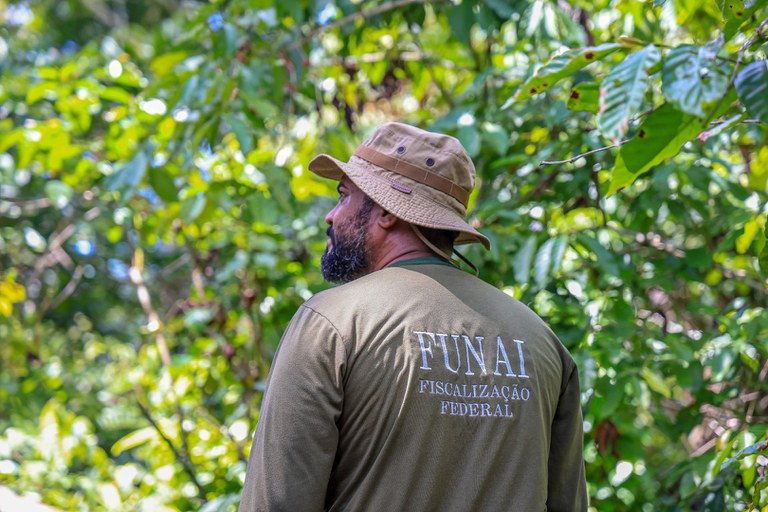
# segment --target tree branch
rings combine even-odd
[[[548,165],[557,165],[573,163],[580,158],[584,157],[600,152],[606,151],[622,145],[626,143],[632,139],[627,139],[612,145],[592,150],[575,156],[571,158],[565,160],[553,161],[541,161],[539,165],[541,166]]]
[[[207,502],[207,494],[204,488],[198,480],[191,462],[188,457],[183,454],[179,451],[171,440],[163,431],[157,422],[155,421],[147,407],[137,397],[136,401],[143,416],[152,426],[168,446],[176,458],[190,478],[193,483],[197,488],[199,497],[205,502]],[[183,427],[179,426],[182,430],[182,438],[183,436]]]
[[[132,282],[137,288],[138,299],[148,318],[148,327],[151,332],[156,332],[156,341],[163,366],[167,368],[171,366],[171,359],[169,349],[162,330],[160,326],[160,318],[152,304],[150,295],[143,278],[140,268],[144,262],[138,263],[135,255],[129,271],[129,276]]]

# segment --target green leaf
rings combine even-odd
[[[460,41],[465,44],[469,44],[472,25],[474,24],[475,18],[473,10],[473,2],[466,1],[451,7],[448,11],[447,17],[451,30],[456,37]]]
[[[108,190],[116,191],[120,192],[123,200],[132,196],[145,174],[148,166],[148,159],[145,152],[141,150],[127,163],[117,171],[106,179],[106,185]]]
[[[718,41],[702,47],[691,45],[684,45],[672,49],[665,58],[662,70],[662,87],[664,95],[668,102],[674,105],[682,112],[700,117],[706,117],[712,108],[725,93],[731,72],[731,65],[723,60],[717,60],[716,54],[720,46]]]
[[[716,125],[713,129],[702,132],[697,138],[699,140],[703,142],[710,138],[730,129],[738,124],[745,119],[746,115],[742,113],[733,116],[726,120]]]
[[[612,70],[602,81],[599,94],[600,102],[600,108],[597,118],[598,126],[603,136],[613,140],[620,138],[627,132],[631,118],[639,112],[650,81],[649,72],[661,59],[660,51],[653,45],[648,45],[642,50],[627,57]]]
[[[752,17],[755,11],[766,4],[766,0],[749,0],[745,1],[741,0],[724,0],[723,5],[723,16],[725,23],[723,31],[725,41],[731,40],[741,26],[743,24]]]
[[[468,154],[472,157],[476,156],[479,152],[480,148],[480,135],[475,126],[462,126],[457,132],[457,137],[461,142]]]
[[[643,378],[650,388],[666,398],[670,398],[672,395],[671,389],[662,375],[654,371],[647,367],[643,367],[642,374]]]
[[[133,101],[133,97],[130,93],[123,89],[118,87],[107,87],[100,92],[100,97],[104,100],[108,101],[112,101],[123,104],[129,104]]]
[[[506,101],[502,108],[506,108],[517,102],[525,100],[552,87],[555,83],[592,63],[613,53],[623,47],[617,43],[607,43],[594,47],[588,47],[566,51],[552,59],[534,73],[530,79],[520,85],[515,95]]]
[[[156,431],[151,427],[146,427],[130,433],[123,437],[112,445],[111,452],[114,456],[118,456],[124,452],[156,439],[157,435]]]
[[[482,127],[483,140],[499,155],[505,155],[510,143],[510,137],[506,130],[497,124],[488,123],[484,123]]]
[[[703,130],[702,120],[696,117],[682,113],[669,104],[665,104],[657,110],[651,113],[645,121],[639,128],[635,137],[622,147],[611,175],[611,179],[608,195],[611,195],[629,185],[640,175],[648,171],[665,160],[679,153],[684,143],[690,140]]]
[[[765,275],[768,275],[768,222],[766,220],[763,233],[762,246],[758,258],[759,265]]]
[[[742,69],[739,73],[735,81],[735,86],[739,99],[749,114],[753,117],[758,119],[764,123],[768,124],[768,61],[763,60],[752,63]]]
[[[191,223],[198,218],[205,208],[207,201],[204,193],[199,193],[185,200],[182,204],[180,215],[187,223]]]
[[[576,85],[573,89],[567,101],[566,105],[569,110],[576,111],[585,111],[597,113],[599,107],[600,85],[596,82],[583,82]]]
[[[541,288],[545,286],[551,276],[559,270],[567,243],[566,237],[560,236],[559,237],[551,238],[545,241],[538,250],[534,264],[534,278],[537,286]]]
[[[738,452],[737,455],[728,459],[723,463],[721,467],[721,471],[723,470],[735,462],[749,456],[754,455],[760,453],[768,453],[768,440],[763,440],[747,447]]]
[[[45,98],[52,99],[56,99],[57,95],[57,82],[41,82],[29,88],[26,95],[26,103],[30,105],[35,103],[40,100]]]
[[[170,174],[165,169],[159,168],[152,168],[149,173],[149,182],[159,197],[167,203],[178,201],[178,191]]]
[[[68,205],[73,195],[73,189],[68,185],[60,181],[50,181],[45,184],[46,194],[56,208],[62,209]]]
[[[224,120],[235,135],[240,145],[240,148],[245,155],[249,154],[253,149],[253,136],[247,124],[235,116],[233,115],[224,115]]]
[[[502,19],[506,20],[510,19],[515,12],[515,6],[510,3],[509,0],[485,0],[485,4],[489,7]],[[466,1],[462,3],[472,4],[472,2]]]
[[[541,288],[544,287],[549,275],[549,270],[552,263],[552,250],[554,243],[554,239],[551,238],[546,240],[544,244],[541,245],[537,253],[534,264],[534,279],[537,286]]]
[[[516,282],[523,284],[527,284],[529,280],[531,262],[536,245],[536,240],[534,236],[529,236],[514,258],[514,274]]]
[[[157,57],[151,63],[150,68],[154,74],[161,76],[173,73],[175,66],[187,59],[188,53],[184,51],[177,51],[164,54]]]
[[[585,233],[577,235],[577,240],[589,249],[596,257],[598,263],[606,273],[615,276],[619,276],[619,267],[614,255],[607,250],[597,239],[592,236]]]

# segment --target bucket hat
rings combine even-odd
[[[490,240],[466,222],[467,203],[475,182],[475,169],[471,159],[459,141],[448,135],[430,132],[407,124],[391,122],[380,127],[359,147],[346,163],[326,154],[317,155],[309,164],[309,169],[319,176],[339,181],[344,174],[360,189],[375,202],[398,218],[417,226],[459,232],[454,244],[480,243],[490,249]]]

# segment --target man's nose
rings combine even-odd
[[[335,206],[326,214],[325,218],[325,222],[329,225],[333,225],[333,220],[337,206]]]

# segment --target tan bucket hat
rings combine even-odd
[[[417,226],[460,232],[454,244],[480,243],[490,249],[490,240],[466,222],[467,203],[475,182],[475,168],[469,156],[457,139],[447,135],[430,132],[405,124],[392,122],[379,127],[368,140],[362,143],[346,163],[323,153],[309,162],[309,169],[320,176],[336,180],[345,175],[376,203],[402,220]]]

